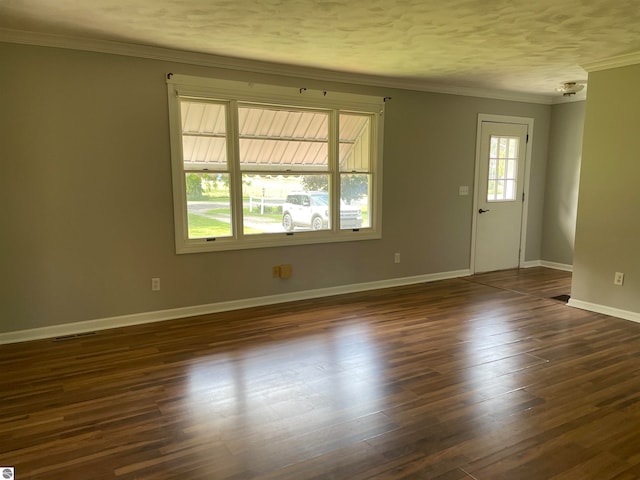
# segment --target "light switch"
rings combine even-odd
[[[459,186],[459,196],[465,196],[469,195],[469,187],[467,186]]]

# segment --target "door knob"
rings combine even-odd
[[[485,209],[487,210],[481,208],[480,208],[478,212],[480,214],[487,212],[491,211],[488,209]]]

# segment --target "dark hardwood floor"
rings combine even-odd
[[[267,307],[106,331],[64,341],[40,341],[0,346],[0,466],[16,466],[16,479],[272,479],[276,480],[333,479],[533,480],[640,479],[640,324],[574,309],[550,297],[569,293],[571,274],[539,267]]]

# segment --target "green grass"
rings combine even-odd
[[[198,238],[227,237],[231,236],[231,225],[227,222],[209,218],[199,215],[190,213],[188,216],[188,226],[189,238],[193,239]],[[264,233],[260,230],[248,227],[245,227],[244,232],[246,234],[257,234]],[[221,213],[217,210],[213,210],[214,213]]]
[[[245,218],[249,216],[253,216],[261,218],[266,218],[275,220],[279,223],[282,219],[282,213],[278,212],[274,213],[270,212],[265,208],[265,214],[260,214],[260,207],[254,207],[253,212],[249,212],[249,207],[243,209],[243,214]],[[278,207],[280,210],[282,209]]]
[[[228,222],[207,218],[199,215],[190,213],[188,216],[188,226],[189,238],[199,238],[218,237],[231,236],[231,227]]]

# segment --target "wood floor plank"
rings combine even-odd
[[[570,307],[553,297],[570,293],[571,274],[543,268],[488,273],[430,283],[236,311],[105,331],[60,341],[46,340],[0,346],[0,465],[16,466],[17,479],[105,479],[336,480],[340,479],[521,480],[640,480],[640,325]]]

